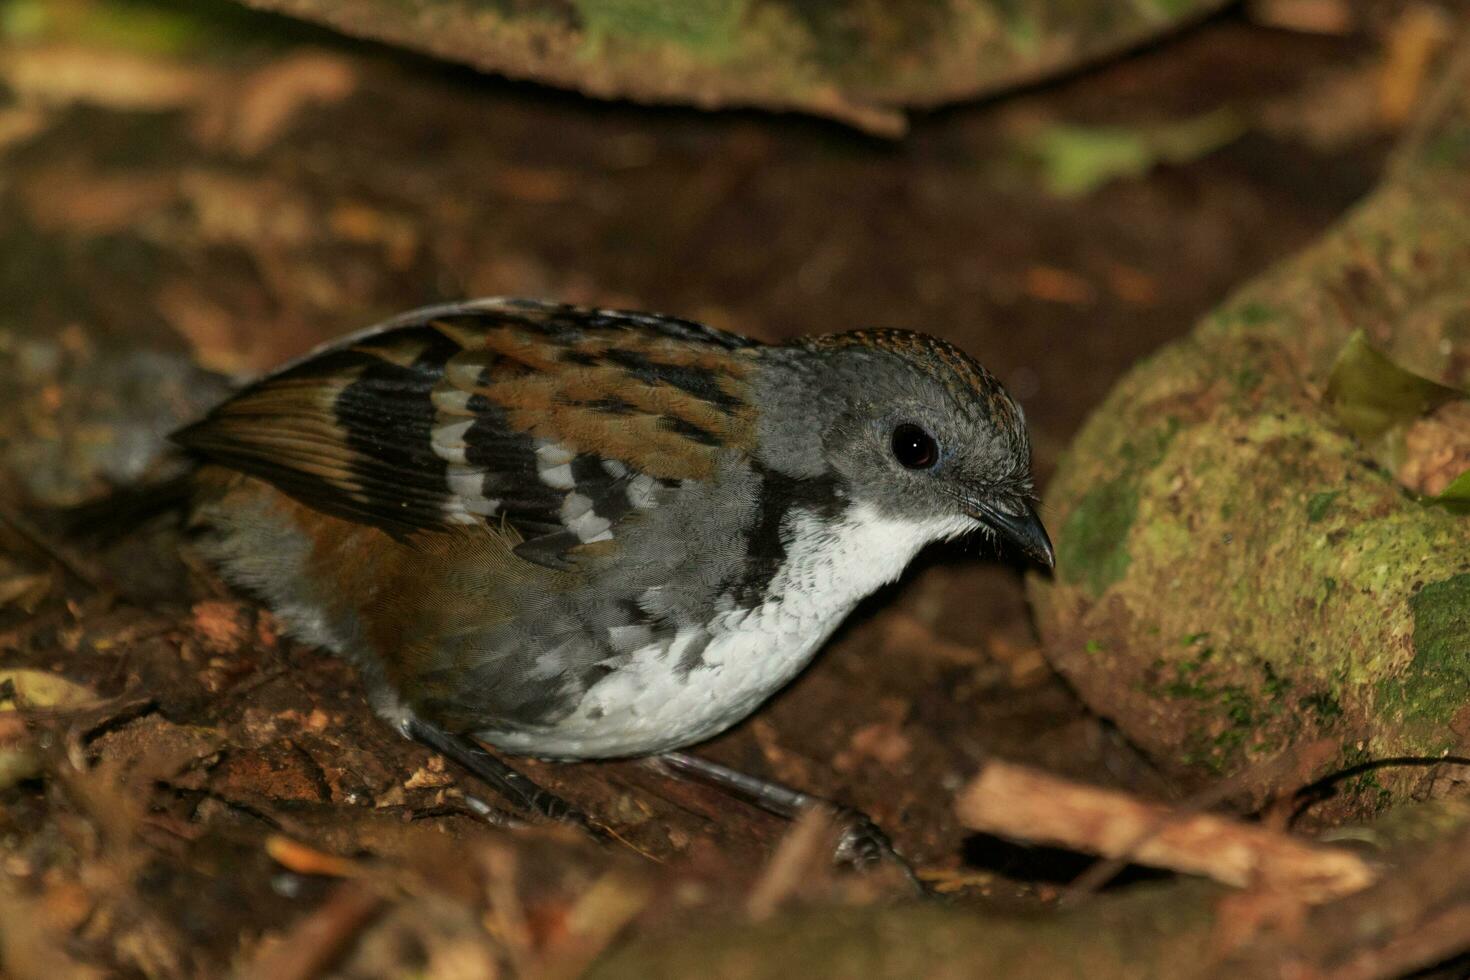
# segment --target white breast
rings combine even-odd
[[[859,600],[898,576],[922,545],[969,530],[974,524],[965,518],[924,523],[887,519],[860,505],[839,522],[827,523],[806,511],[793,511],[783,528],[788,560],[771,585],[768,601],[754,608],[723,613],[708,628],[713,635],[693,669],[680,669],[683,654],[697,637],[693,633],[644,648],[589,689],[576,711],[546,732],[481,732],[486,741],[511,751],[557,758],[587,758],[649,755],[702,741],[737,723],[788,682],[811,660],[818,648]]]

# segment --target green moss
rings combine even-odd
[[[1447,127],[1429,143],[1424,152],[1424,162],[1437,167],[1463,167],[1470,158],[1470,123]]]
[[[839,3],[832,0],[765,0],[763,10],[778,8],[799,26],[799,31],[811,40],[811,53],[824,66],[849,78],[871,77],[874,70],[882,70],[883,63],[909,58],[922,59],[933,53],[937,38],[952,37],[965,26],[959,8],[945,0],[911,0],[901,5]],[[882,37],[882,44],[873,44],[874,37]]]
[[[1317,523],[1325,517],[1334,500],[1340,495],[1340,490],[1315,493],[1308,501],[1306,508],[1308,523]]]
[[[1179,420],[1171,415],[1163,426],[1121,446],[1117,453],[1126,465],[1122,474],[1096,487],[1082,498],[1064,522],[1057,548],[1059,571],[1068,582],[1084,584],[1095,598],[1124,576],[1131,560],[1127,548],[1128,538],[1138,515],[1139,485],[1144,474],[1161,461],[1180,426]]]
[[[1067,579],[1084,584],[1095,598],[1126,574],[1130,559],[1126,546],[1128,535],[1137,516],[1139,497],[1136,481],[1131,475],[1109,481],[1085,495],[1066,520],[1057,548],[1059,569]]]
[[[652,43],[672,43],[717,60],[738,50],[740,29],[749,0],[687,0],[674,4],[656,0],[577,0],[576,6],[584,25],[589,43],[595,47],[606,41],[626,41]]]
[[[1414,622],[1413,644],[1416,655],[1402,675],[1387,679],[1378,686],[1384,706],[1399,710],[1406,721],[1417,721],[1433,727],[1435,735],[1451,736],[1446,727],[1458,711],[1470,702],[1470,574],[1463,573],[1423,587],[1408,601]]]
[[[1329,724],[1343,716],[1343,709],[1335,694],[1328,690],[1322,690],[1304,696],[1298,700],[1298,706],[1311,713],[1320,724]]]
[[[1217,326],[1239,325],[1247,327],[1260,326],[1273,320],[1277,314],[1272,308],[1258,301],[1248,301],[1236,306],[1228,307],[1216,314],[1215,318]]]
[[[1171,17],[1183,17],[1197,8],[1197,4],[1192,0],[1153,0],[1150,6],[1156,11],[1156,16]]]
[[[1238,393],[1245,394],[1251,392],[1261,384],[1265,376],[1262,371],[1254,367],[1246,367],[1232,374],[1232,381]]]

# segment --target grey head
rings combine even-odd
[[[1053,566],[1053,548],[1033,505],[1035,493],[1030,470],[1030,445],[1021,408],[990,373],[961,350],[938,338],[903,330],[861,330],[809,339],[787,347],[770,349],[772,367],[759,391],[761,462],[796,476],[833,478],[850,502],[867,505],[883,516],[941,529],[944,536],[979,527],[994,533],[1046,567]]]

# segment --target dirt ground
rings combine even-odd
[[[139,455],[101,465],[108,404],[90,404],[140,350],[163,351],[165,385],[144,385],[126,407],[135,430],[157,433],[224,390],[188,372],[185,362],[241,377],[384,315],[443,299],[507,293],[669,311],[772,340],[877,323],[929,330],[977,355],[1025,404],[1043,486],[1073,432],[1124,370],[1189,327],[1246,278],[1308,243],[1374,185],[1398,124],[1378,106],[1385,45],[1376,31],[1320,35],[1269,29],[1230,13],[1119,62],[1008,98],[921,115],[901,144],[802,118],[611,106],[495,79],[256,15],[207,7],[205,43],[141,52],[66,26],[5,51],[4,134],[26,113],[30,130],[0,140],[0,246],[12,406],[0,415],[6,508],[86,499]],[[328,908],[338,925],[360,921],[332,882],[348,873],[281,850],[284,837],[396,874],[444,875],[418,910],[455,935],[453,843],[500,839],[465,810],[453,772],[375,721],[344,664],[277,636],[269,617],[192,560],[177,528],[165,522],[66,567],[13,530],[0,539],[0,669],[39,668],[78,683],[71,710],[43,709],[0,733],[36,764],[0,790],[0,860],[14,886],[0,905],[0,934],[28,915],[62,935],[75,962],[169,976],[264,965],[275,946],[259,941]],[[1083,858],[965,834],[953,815],[953,792],[992,755],[1154,796],[1178,795],[1046,668],[1028,618],[1019,567],[972,541],[927,553],[901,582],[864,604],[812,669],[752,719],[702,751],[868,811],[940,891],[1002,909],[1043,906],[1088,863]],[[596,869],[658,865],[655,882],[696,881],[703,890],[672,915],[668,889],[626,915],[653,932],[737,906],[788,828],[764,813],[628,763],[556,767],[527,761],[525,769],[602,821],[628,845],[600,851],[552,831],[525,836],[512,852],[527,890],[568,895]],[[7,962],[41,970],[52,951],[23,950],[12,929],[3,942]],[[112,64],[110,82],[60,82],[61,67]],[[492,934],[545,936],[544,924],[522,924]],[[104,433],[76,448],[83,421]]]

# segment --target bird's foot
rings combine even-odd
[[[680,778],[696,780],[726,791],[788,820],[794,820],[812,808],[822,808],[833,814],[841,829],[834,852],[834,861],[861,871],[870,870],[887,861],[900,869],[917,892],[928,895],[928,890],[882,829],[868,816],[857,808],[831,802],[769,780],[762,779],[702,758],[678,752],[660,755],[656,761],[667,771]]]
[[[453,761],[514,805],[545,819],[577,827],[596,840],[607,840],[609,835],[574,806],[544,788],[467,737],[450,733],[417,718],[410,717],[399,724],[404,735]]]

